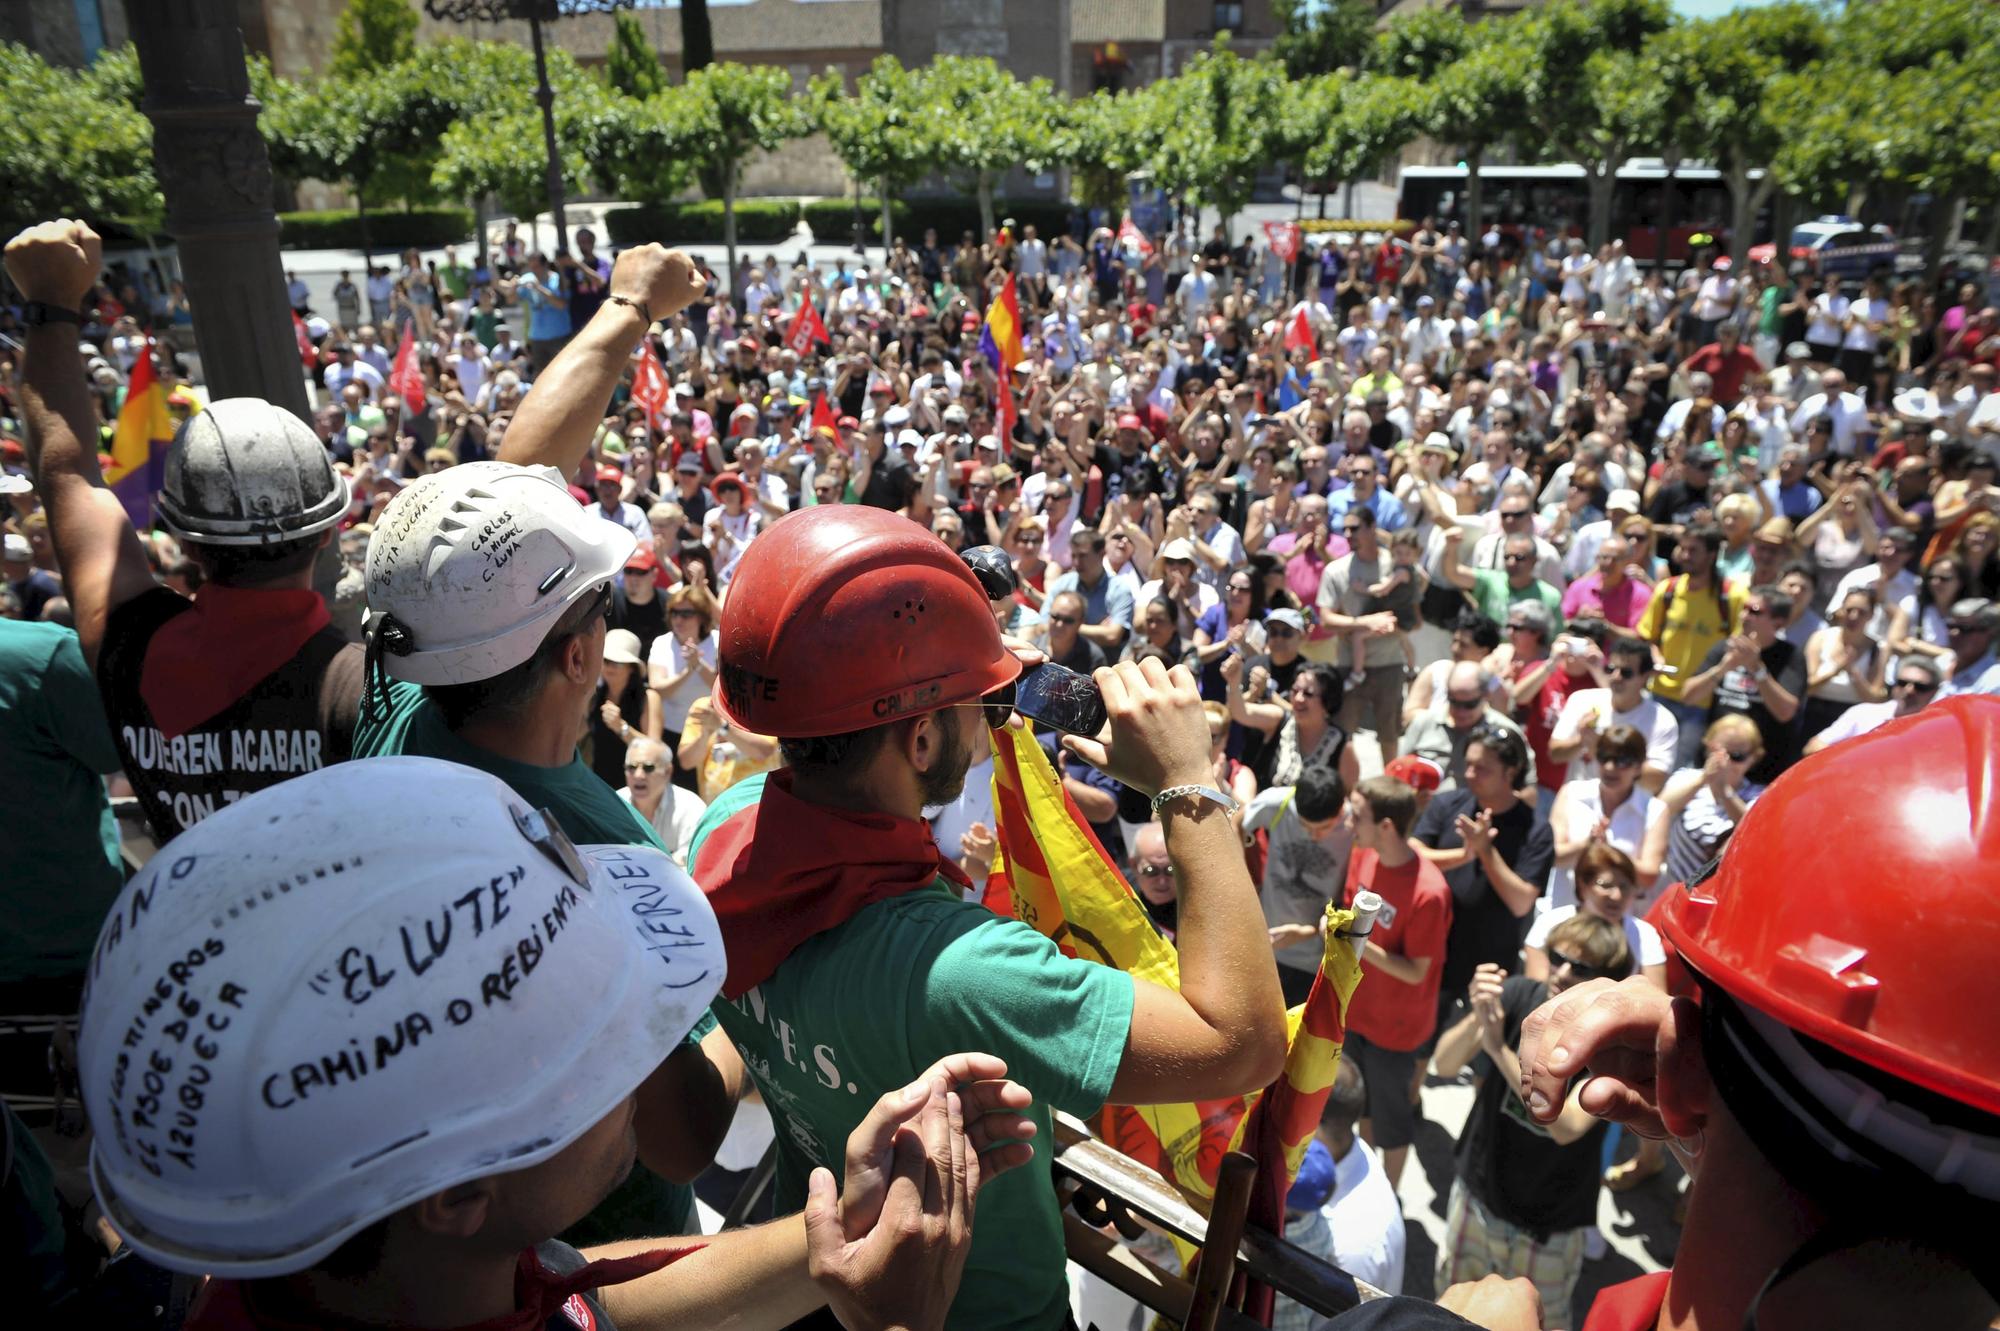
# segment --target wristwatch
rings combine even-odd
[[[22,322],[29,327],[39,327],[58,322],[81,326],[84,318],[79,311],[38,301],[28,301],[21,308]]]
[[[1231,814],[1241,807],[1240,802],[1230,794],[1217,788],[1196,784],[1188,784],[1169,787],[1159,792],[1151,801],[1151,812],[1157,816],[1165,804],[1174,799],[1183,796],[1195,796],[1218,804]]]

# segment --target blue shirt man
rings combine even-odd
[[[1048,584],[1047,595],[1051,601],[1062,592],[1076,592],[1085,602],[1085,621],[1078,632],[1104,649],[1107,656],[1113,656],[1122,648],[1134,624],[1134,592],[1126,580],[1112,576],[1104,564],[1105,536],[1095,529],[1078,529],[1071,536],[1072,569]]]

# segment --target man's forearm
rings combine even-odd
[[[501,446],[499,460],[526,466],[546,464],[569,476],[584,459],[597,427],[604,421],[613,393],[630,361],[630,354],[644,330],[643,316],[624,303],[606,302],[534,382],[532,391],[523,399]]]
[[[30,470],[51,512],[52,525],[62,486],[78,480],[96,487],[104,484],[97,460],[95,417],[76,348],[76,337],[68,324],[54,324],[28,330],[23,374],[18,392],[27,435],[26,446]]]
[[[804,1218],[793,1214],[769,1224],[712,1235],[627,1241],[586,1250],[585,1256],[593,1260],[627,1256],[694,1243],[702,1248],[665,1268],[637,1280],[603,1287],[598,1294],[618,1325],[645,1331],[675,1331],[687,1327],[715,1328],[724,1331],[776,1331],[822,1306],[826,1299],[808,1272]]]
[[[1204,798],[1182,796],[1164,809],[1165,841],[1180,889],[1178,945],[1183,1000],[1218,1034],[1238,1042],[1248,1056],[1253,1056],[1259,1043],[1274,1036],[1282,1046],[1282,1000],[1267,926],[1243,857],[1241,844],[1223,807]]]
[[[1099,624],[1084,624],[1079,627],[1080,634],[1089,640],[1110,649],[1116,649],[1122,646],[1129,631],[1127,627],[1115,621],[1107,621]]]

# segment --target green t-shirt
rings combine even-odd
[[[448,298],[455,299],[463,299],[470,291],[470,271],[462,265],[447,264],[440,266],[437,270],[438,279]]]
[[[1760,335],[1776,337],[1781,333],[1783,317],[1779,312],[1779,307],[1791,299],[1791,289],[1787,284],[1777,283],[1765,288],[1760,295],[1760,309],[1758,331]]]
[[[392,679],[385,698],[377,698],[373,713],[364,703],[357,725],[353,757],[404,755],[430,757],[472,767],[499,777],[534,807],[553,810],[567,836],[579,844],[636,844],[667,850],[649,824],[576,755],[562,768],[517,762],[471,744],[449,731],[438,708],[426,700],[420,686]]]
[[[120,763],[96,681],[85,664],[75,631],[56,624],[0,620],[0,785],[0,917],[0,982],[81,975],[124,877],[117,829],[99,774],[119,771]]]
[[[373,713],[364,704],[356,729],[354,758],[396,755],[431,757],[471,767],[499,777],[534,808],[552,810],[566,834],[578,844],[635,844],[666,850],[653,829],[578,757],[562,768],[516,762],[466,742],[448,729],[437,707],[425,699],[421,687],[402,681],[389,681],[386,698],[377,698]],[[626,1180],[584,1220],[561,1236],[579,1248],[618,1240],[691,1233],[694,1195],[690,1186],[667,1181],[642,1166],[635,1166]],[[687,1037],[694,1044],[716,1026],[712,1017],[705,1016]]]
[[[716,1001],[712,1010],[740,1051],[774,1117],[779,1147],[776,1196],[780,1211],[802,1207],[810,1170],[820,1164],[842,1176],[845,1141],[881,1093],[906,1085],[939,1057],[964,1050],[993,1053],[1008,1062],[1009,1076],[1034,1092],[1035,1162],[982,1187],[973,1244],[949,1321],[954,1330],[1060,1326],[1066,1315],[1065,1250],[1059,1211],[1050,1181],[1051,1109],[1087,1116],[1104,1104],[1123,1056],[1133,1007],[1133,981],[1125,972],[1064,957],[1046,936],[970,902],[942,883],[873,904],[795,950],[775,975],[740,998]],[[711,805],[692,839],[690,862],[715,827],[761,796],[764,777],[739,782]]]
[[[1514,589],[1503,571],[1480,569],[1473,571],[1474,585],[1472,593],[1480,613],[1497,624],[1505,626],[1509,607],[1518,601],[1539,600],[1551,613],[1553,630],[1560,631],[1565,621],[1561,607],[1561,592],[1538,578],[1526,588]]]

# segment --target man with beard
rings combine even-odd
[[[1193,676],[1152,660],[1095,672],[1109,718],[1109,744],[1066,735],[1064,749],[1151,798],[1181,892],[1177,931],[1182,981],[1179,993],[1062,954],[1049,937],[964,899],[966,875],[940,851],[921,813],[958,796],[973,756],[989,747],[988,724],[1005,724],[1023,659],[1002,640],[981,585],[966,564],[921,528],[889,512],[845,504],[801,510],[746,551],[724,609],[717,705],[732,725],[779,737],[787,766],[733,787],[712,805],[694,839],[691,864],[721,923],[730,969],[714,1013],[737,1045],[779,1127],[778,1199],[801,1198],[814,1166],[838,1167],[837,1145],[881,1092],[910,1083],[934,1044],[978,1036],[1037,1097],[1037,1155],[1048,1151],[1047,1105],[1087,1117],[1106,1103],[1143,1104],[1224,1097],[1269,1084],[1285,1058],[1284,1018],[1275,965],[1230,815],[1237,801],[1210,787],[1209,733]],[[981,1196],[980,1226],[950,1322],[957,1328],[1060,1324],[1068,1312],[1062,1227],[1044,1159]]]

